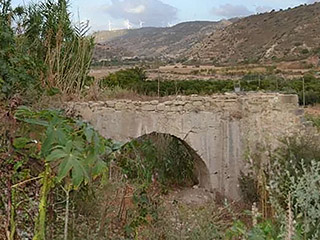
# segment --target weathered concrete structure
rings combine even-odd
[[[217,191],[231,198],[239,198],[238,178],[240,170],[245,166],[245,154],[253,152],[259,147],[267,147],[276,143],[275,139],[295,129],[300,123],[301,112],[298,105],[298,99],[296,95],[269,94],[230,94],[207,96],[178,96],[165,101],[154,100],[146,102],[126,100],[118,100],[102,102],[76,102],[68,103],[68,111],[83,118],[91,123],[104,137],[126,142],[143,135],[155,132],[170,134],[182,140],[193,152],[196,157],[196,163],[200,185],[209,189]]]

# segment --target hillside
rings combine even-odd
[[[275,61],[279,60],[288,61],[306,59],[315,56],[316,62],[320,54],[320,3],[316,3],[311,5],[304,5],[291,9],[277,11],[251,16],[241,19],[233,24],[214,32],[202,41],[194,46],[192,50],[188,51],[186,55],[190,59],[213,63],[237,63],[241,62],[248,63],[253,63],[261,61]]]
[[[130,57],[138,56],[144,58],[152,58],[156,57],[169,58],[177,58],[189,49],[195,44],[201,41],[217,30],[229,25],[233,22],[224,20],[217,22],[209,22],[205,21],[187,22],[178,24],[172,27],[160,28],[149,27],[145,28],[125,30],[107,31],[101,31],[94,34],[97,44],[95,51],[94,58],[95,60],[115,58]]]

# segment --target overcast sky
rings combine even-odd
[[[69,0],[74,14],[74,18],[78,20],[78,13],[79,11],[81,20],[89,20],[93,30],[102,30],[126,28],[137,28],[141,26],[170,26],[180,22],[198,20],[209,20],[213,21],[228,18],[245,16],[261,12],[269,11],[273,9],[284,9],[302,4],[315,2],[315,0]],[[30,0],[12,0],[15,5],[20,4],[22,5],[32,1]],[[35,3],[37,0],[33,0]]]

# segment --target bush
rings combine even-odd
[[[290,191],[291,177],[298,179],[302,176],[303,172],[303,168],[309,168],[313,160],[320,161],[320,146],[318,145],[319,137],[315,136],[311,133],[303,133],[298,135],[292,136],[287,138],[282,141],[283,146],[277,149],[275,153],[273,153],[270,162],[269,176],[270,188],[272,195],[281,206],[286,209],[288,196]]]
[[[320,239],[320,231],[319,227],[320,221],[320,162],[314,160],[308,164],[304,164],[304,161],[302,159],[302,169],[296,171],[302,176],[298,177],[290,176],[291,183],[290,186],[290,195],[292,198],[293,205],[292,210],[293,210],[299,231],[298,233],[306,239]]]
[[[268,188],[270,196],[270,202],[278,218],[282,220],[284,225],[288,225],[288,211],[292,212],[290,224],[295,231],[297,237],[301,235],[301,239],[319,239],[319,235],[318,226],[320,222],[320,208],[319,201],[320,197],[319,193],[320,189],[320,157],[319,136],[315,135],[311,132],[306,132],[299,135],[286,138],[283,142],[283,146],[278,149],[275,154],[272,154],[267,176],[268,178]]]
[[[101,81],[101,86],[102,88],[107,87],[113,88],[117,86],[121,87],[122,88],[133,89],[137,87],[137,85],[142,84],[146,80],[146,76],[144,71],[142,70],[144,69],[138,68],[136,68],[138,67],[126,70],[121,70],[115,73],[112,73],[107,77]]]

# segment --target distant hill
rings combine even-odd
[[[93,34],[93,35],[95,38],[96,43],[103,43],[107,41],[110,41],[118,37],[124,36],[124,35],[128,34],[129,30],[123,29],[121,30],[103,31],[98,31],[94,33]]]
[[[178,58],[188,50],[217,30],[225,27],[231,24],[233,20],[230,21],[225,20],[217,22],[200,21],[180,23],[172,27],[161,28],[149,27],[137,29],[109,31],[101,31],[94,33],[97,43],[94,55],[95,60],[115,58],[137,57],[141,58],[163,58],[167,59],[174,58]]]
[[[214,32],[199,43],[195,45],[192,49],[186,52],[185,56],[191,59],[203,62],[218,63],[225,63],[229,64],[243,62],[252,63],[262,61],[272,61],[281,60],[286,61],[306,59],[312,57],[319,59],[320,53],[320,3],[315,3],[311,5],[304,5],[291,9],[270,12],[262,14],[254,15],[241,19],[233,24]]]

